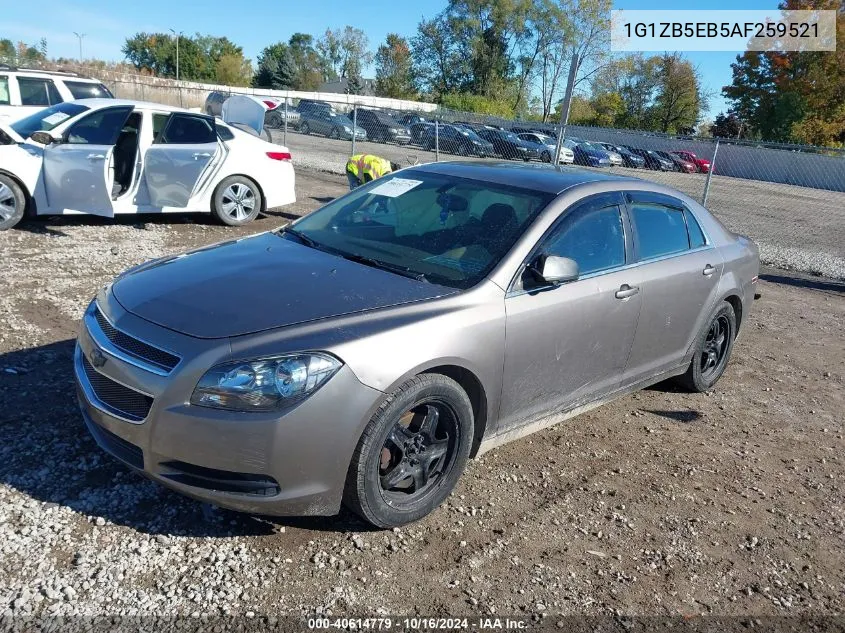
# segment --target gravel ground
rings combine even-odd
[[[449,502],[421,522],[394,531],[372,531],[352,516],[274,520],[211,509],[143,479],[101,452],[84,430],[76,405],[71,373],[72,342],[83,308],[98,287],[124,268],[155,256],[275,227],[344,191],[343,177],[298,170],[299,203],[237,231],[180,216],[109,223],[92,218],[48,219],[0,234],[0,315],[5,326],[0,337],[0,616],[179,614],[188,615],[414,614],[519,616],[554,622],[566,615],[834,615],[845,610],[845,463],[843,459],[845,284],[769,269],[761,278],[763,297],[750,316],[723,380],[709,393],[691,396],[661,385],[601,407],[570,422],[497,449],[472,462]]]
[[[827,191],[719,176],[713,176],[707,206],[733,231],[752,237],[760,247],[762,261],[770,266],[845,280],[845,193]],[[350,142],[289,132],[287,140],[296,165],[341,174],[351,149]],[[641,169],[613,168],[614,172],[656,181],[680,190],[697,200],[702,200],[706,178],[705,174],[664,173]],[[403,164],[435,161],[435,154],[413,146],[402,146],[373,143],[356,143],[356,152],[374,153]],[[271,130],[275,142],[281,143],[284,135],[278,130]],[[441,154],[442,160],[453,160],[459,157]]]

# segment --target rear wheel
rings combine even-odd
[[[0,230],[5,230],[13,227],[20,222],[24,215],[26,203],[26,197],[22,189],[15,180],[4,174],[0,173]]]
[[[685,374],[677,378],[677,382],[686,389],[695,392],[703,392],[711,389],[723,374],[729,360],[736,334],[736,316],[732,305],[725,301],[719,307],[699,334],[691,363]]]
[[[471,404],[465,392],[454,380],[440,374],[422,374],[407,381],[385,400],[367,425],[353,455],[346,481],[344,503],[363,518],[376,526],[384,528],[398,526],[422,518],[442,503],[451,492],[462,472],[468,458],[473,435],[473,416]]]
[[[306,134],[306,135],[310,133],[310,129],[308,123],[306,122],[302,122],[300,126],[300,131],[302,134]]]
[[[212,203],[212,211],[217,219],[228,226],[239,226],[247,223],[256,218],[262,207],[262,196],[255,182],[243,176],[230,176],[222,181],[215,190]]]

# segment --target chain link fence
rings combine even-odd
[[[845,279],[845,150],[660,134],[650,132],[569,125],[560,139],[560,126],[532,121],[506,119],[438,108],[435,112],[382,109],[350,105],[347,95],[323,95],[321,100],[279,99],[268,94],[267,100],[279,105],[267,115],[266,125],[274,142],[289,147],[298,166],[343,174],[347,158],[354,153],[372,153],[403,165],[449,160],[475,160],[492,159],[551,165],[555,164],[642,178],[672,187],[707,205],[731,230],[751,236],[760,245],[763,263]],[[207,90],[185,86],[162,85],[149,77],[146,81],[105,81],[118,97],[165,103],[217,114]],[[261,98],[260,88],[251,92]]]

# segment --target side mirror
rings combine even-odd
[[[47,145],[54,144],[60,142],[60,139],[53,136],[48,132],[44,131],[37,131],[30,135],[30,139],[35,142],[46,146]]]
[[[579,267],[576,261],[569,258],[549,255],[545,259],[541,271],[539,271],[544,281],[555,285],[576,280],[579,278]]]

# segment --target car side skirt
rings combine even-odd
[[[577,406],[564,412],[552,414],[496,435],[484,439],[480,445],[476,457],[481,455],[490,450],[548,428],[627,395],[641,390],[670,378],[684,373],[689,363],[688,358],[684,363],[670,370],[662,372],[643,380],[613,391],[604,396],[594,400]]]

